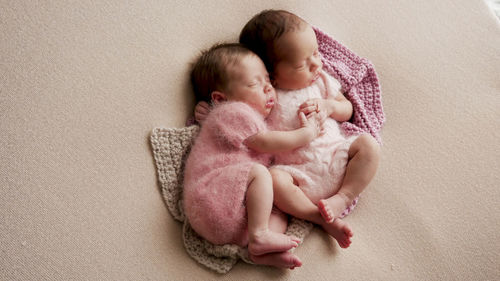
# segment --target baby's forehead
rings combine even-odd
[[[239,58],[232,63],[226,66],[225,70],[230,78],[241,78],[243,73],[253,72],[263,70],[265,70],[265,67],[260,57],[259,57],[254,53],[249,53],[240,56]],[[259,68],[262,67],[262,69]]]
[[[228,55],[226,54],[220,57],[219,56],[220,62],[220,66],[219,70],[229,74],[230,72],[236,68],[239,68],[244,67],[246,59],[252,57],[250,56],[255,56],[255,54],[250,52],[249,53],[245,53],[235,54]]]
[[[238,56],[233,58],[232,60],[227,62],[225,66],[226,71],[229,70],[236,68],[241,68],[246,66],[250,61],[254,61],[261,60],[255,53],[251,52],[243,54],[238,54]]]
[[[303,29],[289,32],[285,34],[279,39],[275,45],[275,52],[280,59],[284,60],[288,59],[292,59],[303,56],[308,55],[316,50],[318,47],[316,36],[312,28],[305,28]]]

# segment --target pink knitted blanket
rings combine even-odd
[[[380,85],[373,65],[366,59],[360,57],[331,37],[314,26],[319,46],[319,51],[322,55],[323,67],[325,71],[340,81],[345,97],[351,101],[354,111],[353,117],[348,121],[342,123],[341,126],[346,135],[354,135],[362,133],[370,133],[381,144],[381,139],[380,132],[385,121],[385,117],[382,106]]]

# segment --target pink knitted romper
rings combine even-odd
[[[183,201],[186,216],[192,227],[198,234],[214,244],[236,244],[244,247],[248,244],[247,225],[247,218],[245,200],[249,171],[254,164],[259,163],[269,167],[270,161],[270,154],[257,154],[247,148],[243,143],[246,138],[260,131],[267,130],[267,126],[262,116],[245,103],[237,102],[227,102],[214,108],[210,113],[204,123],[199,134],[194,143],[186,162],[184,182]]]

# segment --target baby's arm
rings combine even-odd
[[[315,138],[322,133],[324,120],[325,120],[326,116],[325,114],[312,114],[307,117],[302,113],[298,113],[301,121],[301,127],[295,130],[287,131],[266,131],[260,132],[247,138],[244,143],[250,148],[258,152],[267,153],[274,153],[290,151],[305,145],[312,141]]]
[[[353,111],[352,103],[341,93],[337,93],[336,97],[330,97],[325,99],[319,98],[315,99],[311,99],[305,102],[300,106],[299,111],[307,115],[312,112],[325,112],[327,116],[329,116],[338,122],[342,122],[347,121],[352,117]]]

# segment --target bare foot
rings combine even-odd
[[[318,202],[317,206],[320,213],[325,221],[329,223],[333,222],[335,218],[339,217],[342,213],[349,205],[349,199],[345,196],[339,193],[327,199],[323,199]]]
[[[323,223],[322,226],[325,231],[331,236],[336,239],[336,240],[341,248],[348,248],[352,242],[351,237],[353,236],[353,232],[349,224],[341,219],[337,218],[331,223]]]
[[[328,203],[327,200],[323,199],[319,201],[317,205],[320,213],[326,223],[331,223],[334,221],[335,217],[335,216]]]
[[[250,259],[257,264],[268,265],[282,268],[286,268],[293,269],[296,267],[301,267],[302,263],[298,257],[287,251],[279,253],[273,253],[261,255],[250,255]]]
[[[270,230],[263,230],[250,236],[249,241],[248,249],[250,254],[255,255],[261,255],[269,253],[277,252],[281,252],[288,251],[289,249],[297,247],[300,240],[296,237],[274,232]]]

